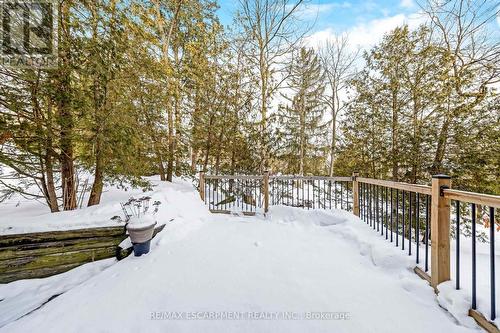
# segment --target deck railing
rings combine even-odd
[[[266,173],[260,176],[236,175],[200,175],[200,194],[204,202],[208,205],[211,212],[220,213],[238,212],[247,215],[252,215],[258,212],[266,213],[271,205],[282,205],[312,209],[330,209],[337,208],[352,211],[353,207],[352,178],[348,177],[293,176],[270,176]]]
[[[454,208],[455,235],[459,235],[461,228],[461,222],[464,218],[470,216],[471,222],[471,282],[471,304],[470,315],[475,318],[482,315],[477,311],[479,306],[484,310],[486,304],[478,304],[477,275],[477,231],[478,207],[487,212],[484,220],[488,223],[489,259],[489,318],[492,322],[497,317],[496,306],[496,289],[495,250],[495,236],[498,218],[495,214],[495,210],[500,208],[500,196],[490,195],[454,190],[450,186],[442,188],[441,195],[448,204],[447,210],[450,211],[450,206]],[[462,288],[461,281],[461,248],[460,237],[455,236],[455,287],[457,290]],[[453,201],[453,205],[449,204]]]
[[[414,246],[415,259],[417,266],[421,260],[420,245],[424,243],[424,273],[429,272],[429,252],[431,187],[427,186],[357,177],[359,191],[360,209],[360,218],[389,241],[404,251],[405,247],[411,257]]]
[[[455,268],[454,284],[456,289],[463,288],[461,281],[462,260],[460,236],[464,218],[471,217],[471,273],[470,280],[471,306],[469,314],[482,326],[493,331],[498,329],[479,312],[488,313],[489,320],[494,321],[496,317],[495,229],[498,218],[494,213],[500,206],[500,196],[468,192],[451,189],[451,177],[444,175],[434,175],[430,186],[359,177],[357,171],[350,177],[292,176],[283,176],[271,175],[267,172],[259,176],[210,175],[200,174],[199,187],[201,197],[212,212],[224,213],[237,212],[250,215],[260,212],[266,214],[270,205],[284,205],[309,209],[341,209],[350,211],[387,240],[408,253],[415,256],[415,272],[430,283],[437,291],[437,284],[451,280],[451,233],[455,236],[454,262]],[[486,211],[489,224],[489,268],[489,310],[484,303],[478,306],[477,273],[477,219],[478,208]],[[482,292],[487,292],[482,284]]]

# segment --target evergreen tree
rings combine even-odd
[[[321,101],[321,96],[324,91],[324,79],[319,59],[313,49],[301,48],[298,55],[293,60],[289,68],[287,87],[289,88],[290,94],[282,96],[288,101],[287,105],[282,106],[279,115],[280,127],[279,131],[282,135],[283,145],[283,154],[279,157],[288,159],[288,172],[302,174],[313,171],[311,166],[321,154],[317,154],[322,147],[321,137],[323,128],[322,122],[324,113],[324,107]]]

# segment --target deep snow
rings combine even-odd
[[[345,211],[306,210],[281,206],[272,207],[268,216],[245,217],[209,214],[190,183],[178,181],[174,184],[160,184],[152,194],[153,200],[163,201],[158,215],[160,223],[167,223],[166,229],[153,240],[151,253],[139,258],[131,256],[119,262],[112,260],[90,264],[51,278],[16,282],[0,286],[0,323],[9,323],[0,328],[0,332],[130,332],[134,331],[163,332],[424,332],[478,332],[479,328],[466,313],[467,307],[456,306],[467,297],[451,290],[440,295],[455,298],[455,317],[439,306],[432,288],[413,273],[414,260],[369,228],[361,221]],[[195,320],[194,317],[236,316],[238,314],[253,318],[244,320]],[[50,293],[62,294],[26,316],[21,315],[39,307]],[[327,320],[305,320],[312,312],[329,316]],[[102,210],[112,215],[117,203],[109,201]],[[185,319],[165,319],[172,311]],[[281,316],[289,316],[296,320],[283,320]],[[40,291],[47,293],[40,297]]]

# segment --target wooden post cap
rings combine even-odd
[[[433,175],[432,178],[439,179],[451,179],[451,176],[450,176],[443,174],[436,174],[438,175]]]

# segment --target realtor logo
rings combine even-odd
[[[58,0],[0,0],[0,65],[12,68],[32,68],[49,69],[57,67]]]

